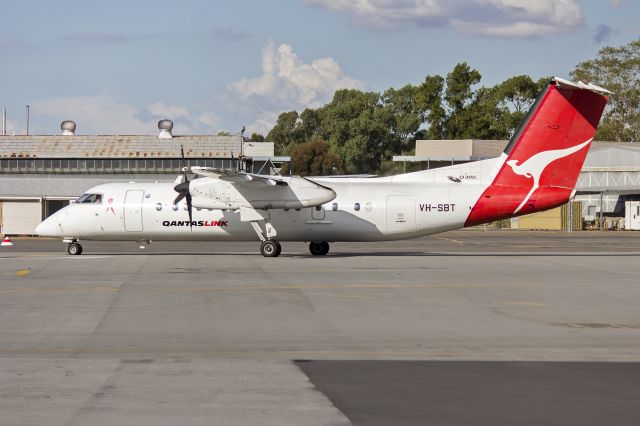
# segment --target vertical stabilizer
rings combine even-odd
[[[526,118],[505,149],[505,160],[493,181],[477,201],[467,219],[465,226],[469,226],[548,209],[564,204],[569,201],[607,101],[606,90],[597,86],[570,82],[556,77],[538,98]]]

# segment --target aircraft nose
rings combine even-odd
[[[56,224],[55,219],[51,216],[39,224],[35,229],[35,234],[41,236],[48,237],[52,237],[59,236],[60,232]]]

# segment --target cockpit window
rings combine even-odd
[[[82,195],[74,202],[77,204],[83,203],[90,204],[100,204],[102,201],[102,194],[94,194],[86,193]]]

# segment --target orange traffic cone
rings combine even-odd
[[[0,242],[0,246],[13,246],[13,244],[11,240],[8,236],[5,236],[1,244]]]

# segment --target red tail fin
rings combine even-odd
[[[548,209],[564,204],[571,196],[608,98],[596,91],[606,91],[596,86],[588,86],[581,83],[575,84],[555,78],[539,97],[526,118],[505,149],[506,158],[493,182],[481,196],[467,218],[465,226],[473,225]]]

